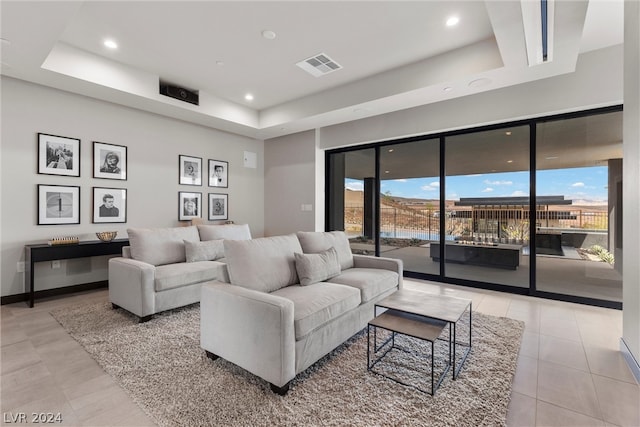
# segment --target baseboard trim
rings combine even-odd
[[[624,340],[624,338],[620,338],[620,349],[625,359],[635,378],[637,383],[640,384],[640,363],[637,361]]]
[[[101,281],[75,285],[58,288],[38,291],[35,292],[35,299],[44,298],[79,292],[108,287],[108,280]],[[18,294],[0,297],[0,305],[10,304],[29,300],[29,293]]]

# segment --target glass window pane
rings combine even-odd
[[[622,257],[622,223],[620,214],[622,207],[622,111],[570,119],[545,122],[537,125],[536,182],[537,197],[536,228],[536,276],[537,290],[562,294],[622,302],[622,267],[619,261]]]
[[[405,271],[439,275],[439,262],[429,257],[430,241],[439,241],[440,214],[439,210],[440,196],[439,139],[428,139],[381,147],[380,152],[381,197],[380,204],[380,256],[402,259]]]
[[[446,233],[445,256],[445,276],[455,278],[523,287],[529,287],[529,262],[527,249],[529,242],[529,156],[530,134],[528,125],[446,137],[445,142],[445,202],[446,210],[444,215]],[[432,256],[435,251],[432,244]]]

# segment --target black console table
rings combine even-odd
[[[109,242],[103,242],[98,240],[92,241],[84,241],[76,244],[60,245],[39,244],[25,245],[25,268],[26,280],[29,284],[29,307],[33,307],[35,298],[34,281],[34,263],[39,262],[109,255],[116,255],[122,253],[122,247],[129,245],[129,239],[115,239]]]

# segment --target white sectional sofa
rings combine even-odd
[[[223,358],[266,380],[275,393],[284,394],[288,391],[290,380],[363,328],[373,316],[375,303],[402,287],[402,260],[352,255],[347,237],[343,232],[301,232],[296,234],[241,241],[223,241],[229,283],[218,280],[204,284],[201,289],[201,346],[211,359]]]
[[[139,317],[140,322],[148,321],[155,313],[195,303],[200,301],[200,288],[203,283],[217,278],[224,261],[223,239],[251,239],[251,234],[247,224],[239,225],[201,225],[195,226],[151,229],[137,228],[127,229],[130,246],[123,248],[123,257],[116,257],[109,260],[109,298],[114,308],[123,308]]]

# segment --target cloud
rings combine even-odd
[[[480,192],[484,193],[493,192],[494,190],[493,188],[489,187],[486,188]]]
[[[407,182],[407,179],[396,179],[393,181],[398,182]]]
[[[345,184],[345,186],[346,188],[353,191],[363,191],[364,189],[364,183],[360,182],[349,182]]]
[[[586,185],[582,182],[577,182],[573,184],[572,183],[571,187],[583,187]]]
[[[523,191],[519,190],[512,192],[510,196],[513,197],[525,197],[529,196],[529,194]]]
[[[422,190],[427,191],[436,191],[439,189],[440,185],[440,184],[437,180],[426,185],[420,187]]]
[[[511,185],[514,183],[511,181],[499,181],[501,180],[495,181],[491,181],[487,179],[487,180],[482,181],[487,185]]]

